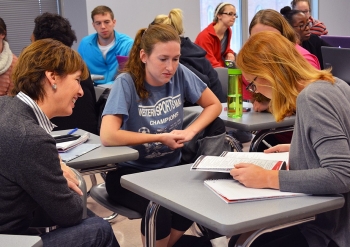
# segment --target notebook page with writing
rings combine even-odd
[[[307,194],[301,193],[286,192],[282,192],[278,190],[270,189],[262,189],[248,188],[241,184],[237,181],[232,179],[218,179],[216,180],[205,180],[204,184],[209,188],[223,200],[227,203],[245,202],[248,201],[264,200],[280,198],[300,196],[307,196]]]

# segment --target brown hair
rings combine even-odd
[[[39,101],[43,100],[46,94],[44,89],[45,79],[45,72],[50,71],[55,73],[61,77],[64,77],[77,71],[81,71],[81,79],[84,80],[88,78],[89,74],[88,70],[84,62],[78,53],[59,41],[51,39],[43,39],[34,42],[23,50],[20,55],[13,71],[12,78],[15,87],[12,90],[12,95],[15,95],[21,91],[25,93],[35,101]]]
[[[220,2],[222,3],[219,3],[215,9],[214,13],[214,17],[213,22],[217,22],[216,23],[218,22],[218,17],[216,16],[223,14],[225,7],[225,6],[230,5],[234,7],[235,9],[235,6],[233,4],[225,2]]]
[[[272,113],[277,121],[280,121],[287,116],[294,114],[296,110],[296,99],[300,91],[305,85],[305,83],[312,82],[319,80],[324,80],[334,84],[335,80],[329,70],[318,70],[308,63],[296,49],[294,44],[278,33],[269,31],[264,31],[251,36],[244,45],[237,56],[236,63],[239,68],[245,73],[253,75],[266,80],[271,84],[272,91],[271,106]]]
[[[291,6],[294,10],[298,2],[307,2],[308,6],[309,6],[309,10],[311,10],[311,5],[309,0],[295,0],[291,1]]]
[[[3,19],[0,17],[0,34],[1,34],[5,35],[4,40],[7,41],[6,37],[7,35],[7,30],[6,25]]]
[[[296,34],[294,30],[282,15],[278,12],[274,10],[270,9],[264,9],[266,10],[261,10],[256,13],[251,22],[249,26],[249,33],[251,33],[252,28],[256,25],[260,23],[261,24],[272,27],[276,29],[285,37],[290,41],[294,43],[298,42],[297,41],[297,37]]]
[[[126,72],[130,74],[134,81],[135,86],[137,93],[142,100],[149,98],[149,93],[146,89],[144,85],[145,75],[145,64],[141,61],[140,54],[140,50],[143,49],[145,53],[149,56],[152,52],[155,44],[160,42],[165,43],[171,41],[175,41],[181,44],[179,36],[173,27],[169,25],[165,24],[155,24],[151,23],[148,28],[144,28],[139,30],[135,36],[134,43],[132,47],[130,52],[129,57],[122,72]]]
[[[155,24],[161,23],[170,25],[174,27],[178,34],[178,35],[182,35],[184,32],[183,23],[183,19],[182,10],[177,8],[175,8],[170,11],[168,15],[159,15],[154,19],[153,23],[157,23]]]
[[[94,16],[99,14],[104,15],[106,15],[106,13],[109,13],[111,17],[112,20],[114,20],[114,16],[113,12],[109,7],[103,5],[95,7],[91,13],[91,18],[93,22],[94,20]]]

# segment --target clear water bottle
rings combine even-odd
[[[227,111],[228,117],[235,118],[241,118],[243,113],[243,109],[242,90],[242,74],[240,69],[235,69],[229,68],[228,71],[228,85],[227,106]]]

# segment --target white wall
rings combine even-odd
[[[91,11],[98,5],[105,5],[109,7],[113,10],[117,22],[116,25],[116,30],[126,34],[134,38],[137,31],[141,28],[146,27],[152,22],[156,15],[161,14],[168,14],[172,8],[179,8],[183,10],[184,18],[185,35],[193,39],[194,39],[200,30],[199,7],[199,0],[144,0],[140,1],[130,0],[99,0],[98,2],[94,0],[86,0],[86,7],[89,20],[88,19],[89,24],[88,29],[89,34],[95,32],[91,24]]]
[[[75,32],[77,37],[77,42],[73,44],[72,48],[77,49],[81,39],[88,34],[88,25],[91,24],[87,22],[87,18],[88,18],[87,14],[86,5],[86,0],[61,0],[61,15],[68,19],[69,19],[70,22],[72,26],[72,28]]]
[[[350,7],[350,0],[338,0],[334,1],[326,0],[319,0],[319,20],[323,22],[326,26],[329,32],[329,35],[339,35],[350,36],[350,17],[349,13]]]
[[[140,1],[132,0],[61,0],[62,4],[62,15],[70,20],[73,28],[76,32],[78,42],[72,48],[76,48],[82,38],[87,35],[95,32],[92,26],[91,11],[98,5],[105,5],[110,7],[113,11],[117,21],[116,30],[126,34],[133,38],[138,29],[148,26],[157,14],[167,14],[173,8],[181,8],[184,12],[184,18],[185,36],[189,36],[193,42],[200,30],[199,0],[144,0]],[[338,0],[334,1],[326,0],[319,0],[319,20],[323,21],[327,27],[330,35],[343,35],[350,36],[350,16],[348,12],[350,8],[350,0]]]

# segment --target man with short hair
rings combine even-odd
[[[105,76],[103,80],[96,80],[94,84],[111,84],[115,78],[119,65],[116,57],[117,55],[124,56],[128,56],[130,50],[133,44],[133,40],[128,36],[124,34],[116,32],[114,29],[116,22],[112,10],[106,6],[98,6],[91,12],[92,24],[97,33],[89,35],[83,38],[79,46],[78,51],[84,60],[92,74]]]

